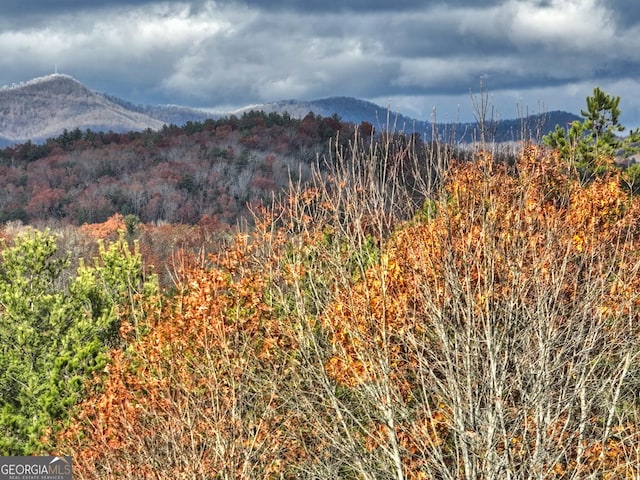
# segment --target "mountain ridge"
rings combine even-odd
[[[407,125],[415,125],[415,131],[419,131],[430,125],[430,122],[414,119],[401,113],[365,100],[346,96],[332,96],[311,100],[303,101],[292,99],[248,106],[234,111],[236,115],[251,111],[259,110],[268,113],[282,113],[286,112],[295,118],[302,118],[310,112],[325,117],[330,117],[338,113],[342,121],[358,124],[364,121],[370,123],[375,127],[379,129],[396,126],[401,129]],[[389,117],[389,125],[387,125],[387,117]]]
[[[266,113],[288,113],[295,118],[302,118],[310,112],[326,117],[330,117],[337,113],[342,121],[358,124],[366,121],[379,130],[385,129],[407,133],[418,133],[428,140],[432,140],[435,134],[442,140],[469,143],[478,140],[479,135],[477,122],[438,122],[434,124],[429,121],[416,119],[368,101],[352,97],[334,96],[309,101],[285,100],[249,106],[234,111],[233,114],[239,115],[252,111],[262,111]],[[486,120],[487,138],[500,142],[519,141],[525,139],[537,139],[555,129],[555,125],[565,125],[581,117],[569,112],[557,110],[551,112],[529,115],[521,119]]]
[[[0,88],[0,146],[32,141],[37,143],[60,134],[65,130],[79,129],[84,130],[124,132],[129,131],[156,130],[170,124],[182,125],[189,121],[200,121],[240,115],[252,111],[262,111],[268,113],[288,114],[292,117],[301,119],[310,113],[326,117],[338,115],[342,121],[358,124],[368,122],[378,129],[388,128],[409,133],[417,132],[429,140],[435,132],[442,138],[462,142],[473,141],[477,127],[476,123],[454,123],[438,124],[436,130],[430,121],[419,120],[362,99],[343,96],[335,96],[311,100],[298,100],[292,99],[247,106],[230,112],[219,112],[176,105],[138,105],[109,94],[92,91],[70,75],[56,73]],[[536,130],[535,138],[552,130],[556,124],[564,124],[579,118],[574,114],[556,111],[545,114],[529,116],[525,119],[499,121],[492,124],[492,139],[499,141],[520,141],[527,130]]]

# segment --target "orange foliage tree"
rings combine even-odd
[[[335,349],[325,365],[330,377],[357,395],[355,405],[341,405],[342,413],[361,417],[364,445],[387,461],[396,478],[578,478],[597,472],[620,479],[638,475],[638,398],[638,368],[633,366],[639,356],[640,259],[638,255],[640,202],[622,190],[618,176],[601,178],[584,188],[572,178],[557,157],[529,147],[511,171],[484,154],[475,162],[452,167],[441,196],[426,209],[429,215],[397,231],[380,258],[352,288],[341,290],[322,317]]]
[[[74,472],[81,478],[212,478],[281,478],[295,459],[305,455],[295,439],[305,428],[288,415],[295,400],[295,358],[292,354],[292,327],[279,318],[266,293],[269,280],[264,264],[253,261],[254,248],[245,236],[239,235],[226,253],[211,257],[214,267],[207,269],[184,257],[178,293],[166,306],[157,310],[146,327],[149,331],[125,351],[113,351],[106,378],[98,382],[93,396],[79,406],[75,424],[60,436],[60,450],[74,455]],[[122,328],[122,335],[131,336],[133,326]]]

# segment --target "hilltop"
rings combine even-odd
[[[28,141],[40,141],[60,133],[66,129],[71,130],[77,128],[99,131],[109,131],[122,132],[134,130],[155,129],[161,128],[164,122],[139,112],[124,108],[103,95],[92,91],[71,76],[62,74],[53,74],[9,87],[0,90],[0,139],[6,144]]]

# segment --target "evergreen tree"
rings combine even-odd
[[[101,246],[99,256],[90,267],[82,262],[74,276],[68,255],[58,252],[55,237],[48,232],[33,231],[3,249],[0,267],[0,396],[0,455],[26,455],[36,453],[46,448],[42,436],[58,427],[84,393],[85,382],[105,366],[107,348],[118,345],[121,340],[119,332],[123,310],[131,311],[133,299],[149,292],[149,288],[154,288],[154,281],[145,281],[142,274],[142,264],[137,248],[132,252],[123,238],[107,247]]]
[[[621,138],[616,135],[625,131],[625,127],[619,123],[619,117],[621,112],[619,108],[620,98],[608,95],[597,86],[591,96],[586,98],[587,110],[581,110],[581,114],[584,118],[583,122],[577,121],[572,122],[568,130],[556,125],[556,130],[542,138],[544,144],[558,150],[561,156],[587,176],[599,173],[605,169],[620,149],[631,150],[631,144],[639,140],[640,136],[638,130],[630,132],[627,138]]]

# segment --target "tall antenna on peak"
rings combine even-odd
[[[58,74],[58,69],[57,64],[58,63],[54,64],[54,73],[57,74]]]

